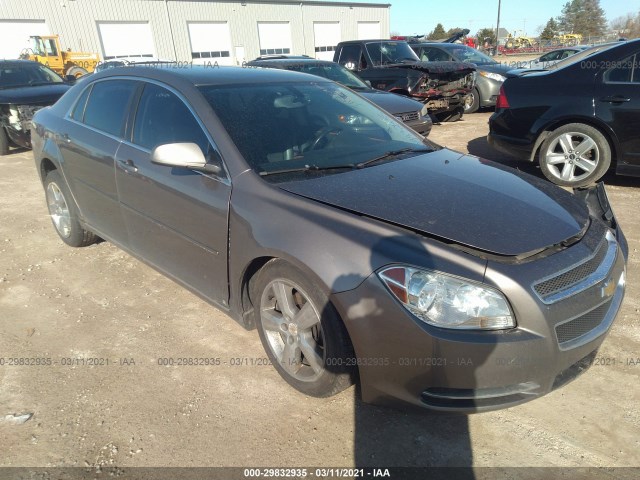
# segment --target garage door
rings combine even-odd
[[[0,59],[17,59],[23,49],[29,47],[29,36],[49,35],[49,30],[44,21],[0,21],[0,30],[1,34],[0,49]]]
[[[214,22],[210,23],[189,23],[188,26],[190,39],[192,60],[194,64],[205,64],[232,65],[236,64],[231,56],[231,44],[229,27],[227,22]]]
[[[289,22],[259,22],[258,27],[260,46],[260,55],[286,54],[291,54],[291,36]]]
[[[105,60],[117,57],[129,57],[134,56],[151,57],[155,55],[155,51],[151,29],[149,23],[100,23],[98,24],[103,51],[103,55]]]
[[[315,57],[319,59],[332,61],[336,45],[341,41],[341,31],[339,22],[314,22],[314,35]]]
[[[378,39],[381,37],[380,28],[380,22],[358,22],[357,27],[359,40],[366,39]]]

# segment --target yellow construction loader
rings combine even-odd
[[[61,50],[59,38],[56,34],[52,36],[30,36],[30,47],[23,50],[20,56],[21,59],[26,59],[36,61],[47,66],[63,77],[69,75],[77,78],[93,71],[100,60],[100,56],[96,53],[65,51]]]

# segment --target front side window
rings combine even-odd
[[[257,84],[245,85],[203,86],[199,88],[223,124],[227,132],[251,167],[258,172],[264,174],[285,169],[297,169],[310,165],[323,169],[352,165],[379,157],[390,151],[405,149],[424,149],[433,147],[412,131],[351,91],[334,82],[323,82]]]
[[[138,84],[134,81],[126,80],[109,80],[100,82],[94,84],[85,109],[84,118],[84,123],[97,129],[110,134],[118,136],[122,135],[128,107],[133,94]]]
[[[169,90],[155,84],[146,83],[138,105],[134,126],[133,137],[133,142],[147,149],[152,150],[159,145],[173,143],[196,143],[206,156],[209,151],[209,142],[205,134],[194,116],[182,100]]]

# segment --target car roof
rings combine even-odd
[[[340,42],[342,44],[356,44],[367,43],[380,42],[401,43],[408,43],[404,40],[380,39],[364,39],[362,40],[352,40]]]
[[[273,58],[263,58],[259,57],[247,63],[248,65],[255,64],[265,64],[288,65],[318,64],[319,65],[340,65],[334,62],[326,60],[322,60],[309,57],[301,57]]]
[[[9,64],[10,65],[42,65],[38,62],[32,61],[33,60],[12,59],[0,59],[0,65],[5,65]]]
[[[210,85],[261,84],[275,82],[307,82],[330,81],[323,78],[308,74],[278,69],[263,69],[226,66],[215,66],[197,65],[182,67],[167,65],[166,67],[126,66],[104,70],[94,75],[94,80],[112,77],[120,77],[125,76],[152,79],[169,83],[185,81],[197,86]]]

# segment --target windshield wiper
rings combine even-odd
[[[373,163],[408,153],[423,153],[432,152],[434,149],[426,148],[403,148],[405,149],[395,150],[389,151],[380,156],[376,157],[372,159],[361,162],[355,165],[356,168],[363,168]]]
[[[268,171],[263,171],[259,172],[259,176],[266,176],[279,174],[294,173],[299,172],[318,171],[340,169],[354,169],[358,165],[350,164],[346,164],[344,165],[329,166],[307,165],[300,167]]]

